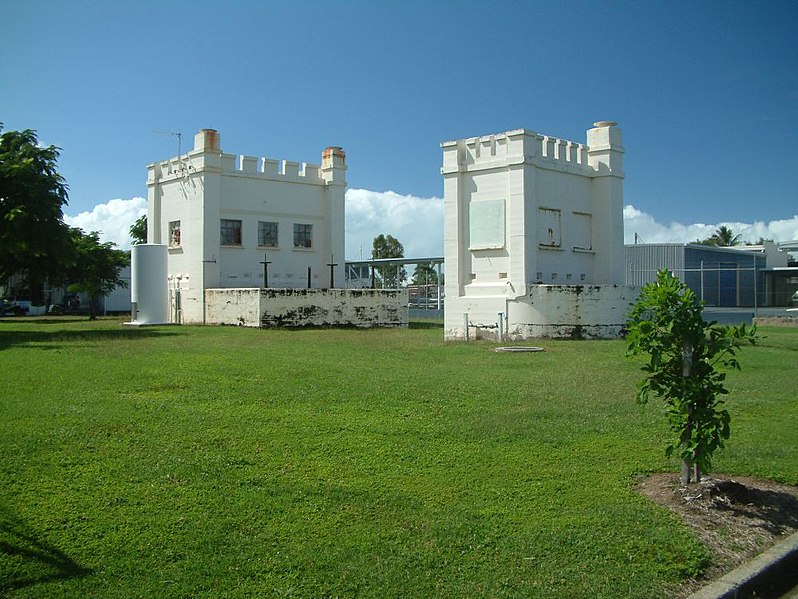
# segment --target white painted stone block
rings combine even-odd
[[[208,324],[234,325],[256,327],[284,326],[289,327],[314,326],[393,327],[408,327],[408,290],[334,289],[266,289],[238,288],[233,289],[211,289],[206,291],[206,316]]]

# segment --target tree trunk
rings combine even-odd
[[[686,390],[687,384],[687,380],[692,376],[693,347],[688,341],[683,341],[682,353],[683,371],[683,379],[685,380],[683,401],[687,404],[688,415],[686,427],[681,437],[682,444],[689,443],[692,434],[693,420],[692,416],[693,410],[689,395]],[[683,458],[681,468],[681,481],[684,486],[691,482],[691,470],[697,471],[697,465],[686,458]]]
[[[691,480],[691,465],[688,460],[683,458],[681,464],[681,469],[680,480],[683,485],[688,485]]]
[[[90,314],[89,320],[93,321],[97,319],[99,308],[99,301],[94,298],[90,298],[89,302]]]

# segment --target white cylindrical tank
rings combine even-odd
[[[132,246],[131,255],[131,299],[133,310],[132,318],[133,324],[145,325],[154,324],[165,324],[169,322],[168,293],[167,246],[162,244],[140,244]]]

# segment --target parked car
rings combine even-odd
[[[798,305],[798,290],[796,290],[794,294],[793,294],[791,298],[790,305],[792,307],[797,307]]]
[[[19,316],[24,315],[28,312],[28,308],[15,302],[11,302],[6,300],[0,300],[0,316]]]

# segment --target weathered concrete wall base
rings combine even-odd
[[[611,339],[620,337],[625,329],[627,313],[639,294],[639,288],[615,285],[596,286],[536,285],[528,287],[526,295],[515,297],[482,297],[476,302],[467,297],[448,299],[447,310],[453,307],[447,314],[445,321],[445,336],[446,340],[483,339],[519,341],[538,338],[587,339]]]
[[[408,326],[408,295],[406,290],[336,289],[263,289],[244,288],[240,289],[211,289],[206,291],[206,323],[211,324],[221,324],[257,327],[347,326],[362,327],[399,327]]]
[[[535,338],[573,339],[577,340],[598,339],[616,339],[622,336],[626,326],[622,324],[590,325],[550,324],[552,325],[525,325],[519,326],[509,332],[509,341],[520,341]]]

